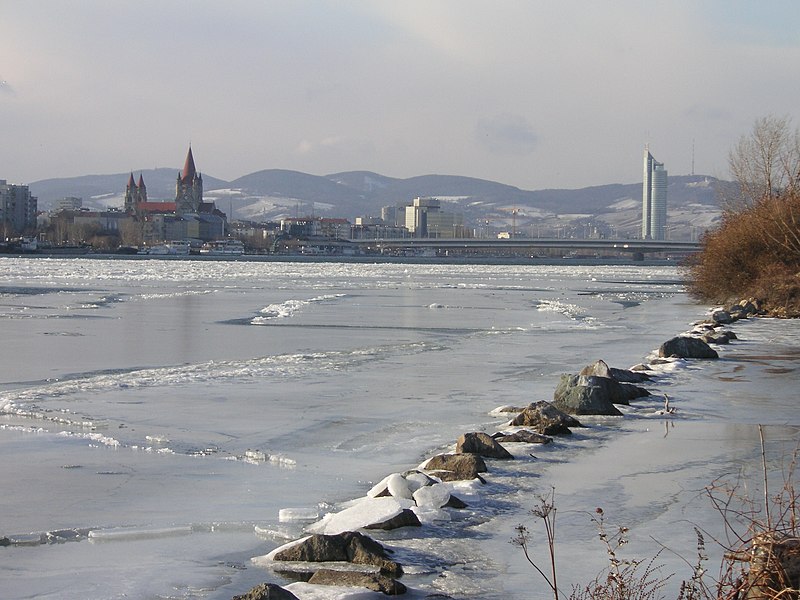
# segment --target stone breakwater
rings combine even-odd
[[[740,320],[763,314],[757,302],[749,300],[725,308],[711,311],[708,319],[694,324],[692,329],[664,342],[647,361],[626,369],[612,368],[601,359],[573,374],[563,374],[554,392],[552,401],[541,400],[524,407],[501,406],[492,411],[491,416],[508,416],[510,420],[496,433],[464,432],[449,452],[435,454],[416,467],[401,473],[391,473],[371,488],[364,497],[350,501],[340,511],[331,513],[305,528],[306,536],[283,545],[264,556],[252,558],[253,562],[295,582],[282,587],[271,584],[263,584],[234,599],[259,600],[266,598],[302,598],[323,585],[370,589],[388,595],[404,594],[408,589],[399,581],[405,569],[393,556],[397,553],[409,552],[396,537],[394,547],[379,542],[362,532],[367,531],[379,538],[388,531],[413,528],[446,526],[459,512],[471,510],[467,500],[492,487],[491,474],[494,461],[536,459],[531,452],[534,447],[552,443],[557,436],[566,439],[574,429],[588,426],[577,417],[588,416],[624,416],[617,406],[634,406],[635,400],[652,395],[646,385],[657,380],[660,365],[689,360],[718,359],[716,347],[737,339],[736,334],[726,327]],[[663,406],[656,414],[673,416],[677,411],[665,394]],[[415,598],[452,598],[437,592],[417,590]]]

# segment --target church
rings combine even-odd
[[[164,241],[193,239],[203,241],[211,241],[224,238],[226,233],[227,218],[224,212],[217,209],[214,202],[203,202],[203,182],[201,174],[197,171],[190,145],[183,169],[177,174],[175,200],[171,202],[157,202],[148,200],[146,186],[141,173],[137,183],[131,172],[126,189],[123,209],[141,228],[142,240],[147,243],[156,243]]]

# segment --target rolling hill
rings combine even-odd
[[[606,235],[637,237],[641,215],[641,183],[613,184],[576,189],[550,189],[529,191],[497,182],[467,177],[444,175],[425,175],[403,179],[393,178],[366,171],[353,171],[320,176],[290,170],[266,169],[227,182],[204,174],[204,195],[235,218],[263,221],[295,216],[345,217],[351,220],[358,216],[380,216],[381,207],[407,203],[417,196],[432,196],[441,199],[444,209],[464,213],[465,222],[475,229],[510,230],[533,236],[546,231],[572,232],[579,235],[592,228]],[[689,239],[715,223],[721,213],[716,199],[732,184],[706,176],[669,176],[668,197],[668,225],[674,239]],[[40,209],[49,210],[61,197],[82,196],[85,206],[95,209],[121,206],[129,173],[110,175],[91,175],[38,181],[30,184],[31,192],[39,198]],[[173,199],[178,168],[134,171],[135,179],[142,173],[150,199]]]

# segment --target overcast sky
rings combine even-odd
[[[645,143],[672,175],[691,173],[694,146],[694,172],[727,178],[727,150],[762,115],[788,116],[800,125],[800,2],[794,0],[551,1],[393,0],[334,1],[0,0],[0,178],[20,184],[53,177],[114,173],[156,167],[181,167],[190,142],[199,171],[228,180],[262,169],[281,168],[321,175],[362,169],[400,178],[433,173],[479,177],[530,189],[640,182]]]

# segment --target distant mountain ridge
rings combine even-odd
[[[535,227],[562,227],[569,223],[614,228],[634,237],[641,217],[641,183],[601,185],[578,189],[549,189],[529,191],[505,184],[471,177],[444,175],[425,175],[402,179],[389,177],[369,171],[353,171],[320,176],[289,170],[265,169],[228,181],[203,174],[204,195],[234,217],[258,220],[276,220],[289,216],[334,216],[351,219],[360,216],[380,216],[381,207],[406,203],[419,196],[440,197],[445,209],[464,213],[465,221],[473,226],[530,228],[527,233],[533,234]],[[672,228],[705,229],[719,218],[718,197],[731,183],[707,176],[669,176],[668,199],[668,221]],[[111,175],[89,175],[69,178],[41,180],[30,184],[30,189],[39,199],[41,209],[49,209],[65,196],[78,196],[84,198],[84,206],[97,209],[121,205],[129,176],[130,172]],[[174,200],[176,179],[179,169],[160,168],[133,171],[135,177],[143,176],[150,199]]]

